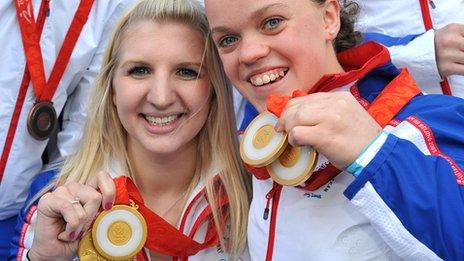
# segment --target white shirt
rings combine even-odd
[[[84,26],[63,76],[52,100],[58,115],[62,114],[63,119],[62,128],[58,134],[56,141],[57,151],[51,160],[56,160],[72,153],[78,143],[82,133],[83,122],[86,115],[87,94],[100,68],[103,53],[115,22],[133,0],[96,0],[93,4],[88,20]],[[11,150],[0,186],[0,220],[16,215],[26,198],[28,189],[33,179],[43,168],[41,157],[49,141],[37,141],[28,134],[26,120],[30,109],[35,101],[32,85],[30,83],[22,108]],[[3,152],[6,137],[18,95],[26,62],[16,12],[14,0],[0,1],[0,97],[0,153]],[[47,81],[80,0],[67,0],[65,1],[50,1],[50,12],[45,22],[40,42],[44,63],[46,77]],[[34,15],[37,18],[41,0],[33,0]]]

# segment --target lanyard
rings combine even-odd
[[[194,255],[200,251],[218,245],[219,241],[218,234],[212,221],[211,222],[212,211],[210,206],[206,207],[193,226],[192,231],[195,233],[202,222],[209,220],[208,227],[204,242],[200,243],[192,239],[194,234],[188,236],[183,233],[145,206],[142,198],[136,186],[129,178],[123,176],[115,179],[116,195],[115,204],[123,204],[128,205],[131,199],[139,206],[138,210],[144,217],[146,221],[148,230],[148,236],[145,245],[149,249],[169,256],[178,257],[186,257]],[[218,204],[221,209],[227,206],[228,202],[227,196],[223,195],[218,198]]]
[[[82,0],[80,3],[65,37],[50,75],[48,83],[45,78],[45,72],[43,59],[40,44],[40,37],[45,19],[45,15],[49,10],[49,0],[44,0],[42,5],[46,11],[40,10],[39,16],[37,21],[40,27],[38,27],[34,17],[32,0],[15,0],[16,8],[27,65],[27,73],[31,80],[36,98],[36,102],[29,112],[27,123],[27,128],[31,136],[38,140],[44,140],[50,137],[56,129],[57,123],[57,115],[52,100],[59,83],[69,61],[80,34],[88,18],[91,8],[93,4],[93,0]]]
[[[88,18],[91,8],[93,4],[93,0],[82,0],[79,5],[58,55],[50,76],[48,83],[46,80],[43,59],[40,44],[40,34],[34,16],[32,4],[32,0],[15,0],[17,15],[21,31],[23,46],[27,62],[28,71],[30,75],[36,97],[38,101],[51,101],[61,78],[66,68],[73,50],[77,42],[77,40]],[[47,4],[51,0],[44,0]],[[44,19],[39,17],[39,20]]]

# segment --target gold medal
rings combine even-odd
[[[89,231],[80,242],[78,253],[81,261],[81,254],[83,258],[104,258],[102,259],[86,259],[89,260],[129,260],[139,252],[144,246],[147,236],[147,227],[144,217],[135,209],[137,208],[132,201],[132,206],[120,205],[115,205],[111,210],[101,212],[97,217],[92,227],[91,232]]]
[[[102,256],[101,256],[95,248],[92,240],[92,236],[91,231],[87,231],[82,238],[79,243],[78,250],[78,256],[80,261],[104,261],[109,260]]]
[[[308,146],[298,147],[294,147],[288,144],[285,151],[280,155],[278,159],[266,167],[272,179],[276,182],[282,185],[289,186],[295,186],[300,184],[308,179],[312,174],[314,169],[317,162],[317,153],[312,147]]]
[[[30,135],[34,138],[38,140],[44,140],[50,137],[57,125],[57,117],[56,112],[51,102],[37,102],[31,109],[28,116],[27,125]]]
[[[257,116],[250,124],[245,131],[240,141],[240,154],[243,161],[247,164],[256,167],[266,167],[272,179],[279,184],[287,186],[295,186],[307,180],[312,174],[317,162],[317,153],[311,146],[295,147],[288,144],[286,133],[278,133],[273,129],[278,120],[276,116],[266,111]]]
[[[240,142],[240,154],[243,161],[250,165],[258,167],[264,167],[277,159],[284,150],[287,144],[287,133],[280,133],[275,131],[274,127],[278,119],[275,115],[268,112],[263,112],[254,119],[246,129]]]

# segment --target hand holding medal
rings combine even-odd
[[[108,173],[102,171],[90,180],[88,184],[82,184],[73,182],[59,186],[55,189],[41,196],[37,208],[33,208],[34,212],[29,213],[37,213],[37,217],[35,225],[33,243],[28,255],[31,260],[53,260],[65,258],[71,260],[76,254],[78,243],[84,233],[90,228],[95,217],[101,208],[107,209],[111,209],[114,201],[116,192],[114,182]]]
[[[245,131],[240,143],[240,152],[242,160],[247,164],[256,167],[265,167],[274,181],[282,185],[293,186],[297,185],[308,179],[311,175],[317,162],[317,153],[311,146],[293,147],[288,143],[287,136],[285,132],[280,133],[275,131],[274,127],[278,120],[278,117],[287,103],[290,99],[289,97],[275,96],[268,97],[268,110],[257,116],[250,124]],[[293,97],[303,96],[303,92],[295,91]]]

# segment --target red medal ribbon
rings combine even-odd
[[[0,162],[0,182],[1,182],[6,165],[10,152],[12,144],[15,134],[19,118],[21,112],[22,106],[24,102],[30,80],[30,77],[27,66],[24,71],[20,89],[18,95],[17,101],[15,105],[11,121],[8,130],[4,147],[1,155]],[[38,28],[38,32],[40,36],[44,27],[45,19],[45,14],[49,8],[49,0],[46,0],[41,3],[37,20]]]
[[[27,66],[32,82],[35,94],[38,101],[51,101],[61,78],[66,68],[73,50],[77,42],[79,36],[88,18],[91,8],[93,4],[93,0],[82,0],[79,5],[58,55],[48,81],[48,83],[45,78],[45,72],[42,54],[40,44],[40,30],[37,26],[34,16],[32,4],[32,0],[15,0],[17,15],[21,31],[23,45],[27,62]],[[49,0],[44,0],[48,8]]]
[[[138,206],[138,210],[146,220],[148,233],[145,247],[155,252],[174,257],[186,257],[195,255],[200,251],[214,246],[218,246],[219,242],[218,234],[212,221],[212,212],[210,206],[205,208],[196,221],[192,229],[192,233],[188,236],[183,233],[145,206],[142,198],[137,188],[130,178],[123,176],[114,179],[116,187],[116,195],[115,204],[119,204],[130,205],[130,200],[134,201]],[[203,243],[196,242],[193,238],[198,227],[205,222],[209,222],[207,232]],[[224,193],[219,193],[218,204],[220,208],[224,208],[228,204],[228,200]],[[137,256],[140,258],[140,254]]]
[[[51,102],[59,82],[69,61],[72,52],[82,29],[87,20],[91,8],[93,4],[93,0],[85,0],[81,1],[66,36],[50,76],[48,86],[45,80],[45,74],[43,60],[40,45],[40,38],[44,26],[46,14],[49,12],[49,4],[50,0],[43,0],[38,15],[37,21],[34,20],[34,15],[31,0],[15,0],[17,15],[21,31],[22,38],[27,64],[23,76],[18,96],[8,130],[2,153],[0,159],[0,181],[1,183],[11,149],[29,83],[32,77],[33,86],[35,95],[38,101],[47,101]]]
[[[381,66],[389,61],[388,51],[381,45],[370,42],[358,47],[338,54],[338,58],[341,63],[348,72],[337,74],[325,75],[311,88],[309,94],[317,92],[327,92],[340,87],[351,83],[361,78],[373,69],[377,67]],[[407,69],[402,69],[399,75],[392,80],[382,91],[371,104],[365,107],[368,112],[378,123],[382,128],[386,126],[405,105],[414,97],[420,93],[420,90],[413,78],[407,71]],[[308,191],[313,191],[321,187],[341,172],[331,164],[322,169],[317,171],[306,181],[304,186],[298,186]],[[267,109],[278,117],[279,117],[289,100],[302,96],[302,92],[298,90],[292,94],[292,97],[277,95],[269,95],[267,102]],[[265,167],[261,168],[246,166],[247,170],[251,172],[257,179],[265,179],[270,178]],[[360,52],[355,50],[361,48],[368,51]]]

